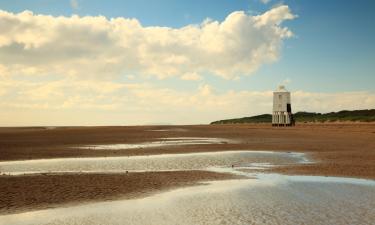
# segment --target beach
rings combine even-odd
[[[95,202],[143,198],[159,193],[183,187],[201,185],[211,181],[242,179],[247,178],[240,174],[235,174],[217,170],[208,171],[203,168],[213,165],[243,169],[242,154],[249,158],[258,151],[265,155],[257,155],[260,161],[255,161],[251,165],[261,164],[256,170],[264,174],[307,175],[375,179],[375,123],[323,123],[321,124],[299,124],[295,127],[272,127],[268,124],[210,125],[170,126],[97,127],[52,127],[0,128],[0,168],[2,175],[0,179],[0,213],[5,215],[15,213]],[[84,167],[83,171],[67,171],[52,171],[55,167],[47,167],[46,171],[28,174],[26,169],[20,172],[17,165],[5,171],[15,163],[22,165],[32,163],[33,168],[49,162],[48,166],[55,165],[51,160],[69,162],[86,158],[96,163],[104,161],[111,165],[111,172],[93,170],[89,167]],[[134,165],[134,167],[116,167],[107,160],[124,159],[118,164]],[[195,164],[179,165],[196,160],[202,160],[202,168]],[[282,154],[272,158],[274,166],[262,166],[269,161],[272,154]],[[233,162],[242,162],[234,165],[229,161],[222,161],[229,157],[233,157]],[[169,163],[176,160],[181,160],[175,165]],[[276,161],[281,157],[285,157],[283,162]],[[297,163],[302,159],[309,163]],[[217,158],[221,151],[225,154]],[[9,174],[13,170],[19,174]],[[83,163],[91,165],[91,161]],[[145,166],[149,161],[152,165]],[[169,167],[163,168],[166,163]],[[76,164],[81,165],[79,160]]]

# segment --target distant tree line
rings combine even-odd
[[[369,110],[352,110],[354,111],[345,110],[337,112],[324,113],[306,112],[298,112],[292,115],[297,123],[311,122],[331,122],[342,121],[375,122],[375,109],[371,109]],[[222,120],[212,122],[211,124],[227,124],[248,123],[272,123],[272,114],[262,114],[256,116],[239,118]]]

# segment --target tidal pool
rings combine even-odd
[[[235,168],[264,169],[276,165],[282,165],[308,162],[304,154],[300,153],[274,152],[268,151],[223,151],[219,152],[190,153],[182,154],[169,154],[142,156],[120,157],[103,157],[81,158],[70,158],[48,159],[35,160],[13,161],[0,162],[0,170],[2,173],[14,175],[26,173],[70,172],[119,172],[156,171],[179,170],[198,170],[216,168],[228,168],[234,166]]]
[[[137,149],[146,148],[163,147],[185,145],[198,145],[219,144],[234,143],[234,141],[232,140],[221,138],[199,137],[176,137],[174,138],[161,138],[156,141],[140,143],[130,144],[112,144],[104,145],[106,144],[100,145],[90,145],[75,147],[75,148],[95,150],[116,150]]]
[[[372,224],[375,220],[375,181],[370,180],[303,176],[288,176],[273,174],[263,174],[256,179],[220,181],[211,182],[206,185],[183,188],[159,194],[141,199],[94,203],[83,205],[0,216],[0,225],[18,224],[29,225],[35,224],[42,225],[54,225],[58,224],[67,225],[96,225],[103,224],[114,225],[131,224],[136,225],[143,224],[198,224],[294,224]]]
[[[375,181],[362,179],[312,176],[288,176],[284,175],[259,173],[259,169],[266,169],[270,167],[289,164],[310,163],[304,153],[261,151],[225,151],[216,152],[154,155],[147,156],[84,158],[67,158],[0,162],[0,170],[4,173],[14,174],[52,172],[86,172],[151,171],[180,170],[194,170],[199,169],[238,174],[248,176],[252,179],[218,181],[208,182],[204,185],[182,188],[139,199],[110,201],[68,206],[52,209],[25,212],[0,216],[0,225],[58,225],[95,225],[104,224],[108,225],[137,224],[198,224],[333,224],[372,224],[375,219]]]

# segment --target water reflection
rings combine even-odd
[[[90,145],[75,147],[80,149],[101,150],[116,150],[137,149],[147,148],[162,147],[167,147],[185,145],[198,145],[219,144],[234,143],[234,141],[232,140],[221,138],[198,137],[177,137],[173,138],[161,138],[156,141],[140,143],[130,144],[120,144],[94,145]]]
[[[86,225],[106,224],[110,225],[131,224],[250,224],[372,224],[375,219],[375,182],[357,179],[334,178],[334,182],[326,182],[330,179],[319,177],[295,177],[272,174],[257,179],[243,180],[220,181],[212,182],[208,185],[184,188],[156,195],[142,199],[96,203],[79,206],[38,211],[4,216],[0,216],[0,224],[51,224],[61,224],[68,225],[79,224]]]
[[[187,154],[171,154],[125,157],[104,157],[82,158],[70,158],[50,159],[34,160],[16,161],[0,162],[0,171],[7,174],[37,173],[60,172],[113,172],[136,171],[155,171],[178,170],[195,170],[222,167],[234,167],[238,168],[245,167],[251,169],[262,169],[270,167],[273,165],[283,165],[293,163],[297,163],[306,162],[305,155],[300,153],[271,152],[269,151],[223,151],[221,152],[189,153]]]

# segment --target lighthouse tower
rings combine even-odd
[[[273,107],[272,122],[272,126],[292,126],[294,125],[294,121],[291,108],[291,97],[290,92],[287,91],[283,85],[280,85],[277,90],[273,93]]]

